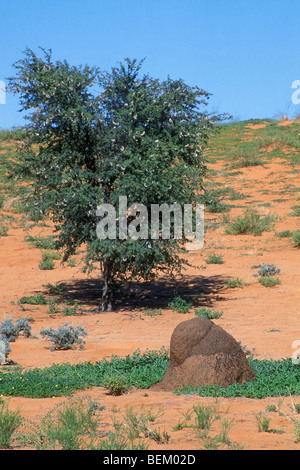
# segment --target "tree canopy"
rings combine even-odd
[[[210,94],[200,88],[189,86],[181,79],[173,80],[169,77],[162,81],[141,73],[143,61],[126,59],[108,72],[90,66],[71,66],[65,61],[54,61],[51,50],[42,50],[41,58],[28,48],[23,58],[14,65],[17,74],[9,79],[9,89],[20,96],[21,110],[28,112],[27,138],[22,147],[20,160],[15,169],[18,178],[25,177],[30,183],[26,184],[24,200],[27,211],[36,219],[50,217],[53,221],[57,235],[57,247],[63,249],[65,261],[81,246],[85,246],[85,266],[90,269],[96,266],[100,268],[103,282],[102,311],[111,310],[115,280],[152,279],[160,272],[172,275],[180,271],[185,262],[180,254],[184,249],[184,238],[151,238],[150,220],[147,229],[149,237],[141,236],[134,240],[118,230],[115,239],[97,237],[97,207],[102,204],[109,204],[116,208],[116,225],[119,230],[120,197],[126,197],[127,205],[141,204],[150,209],[150,205],[195,204],[203,198],[203,182],[207,169],[202,152],[215,128],[215,123],[222,120],[224,116],[209,114],[206,110]],[[137,217],[127,212],[127,222],[134,221]]]

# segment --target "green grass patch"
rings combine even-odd
[[[259,154],[255,148],[253,150],[253,141],[248,146],[240,149],[233,152],[232,157],[233,163],[229,164],[231,169],[237,169],[263,165],[264,163],[261,158]]]
[[[195,316],[198,317],[202,317],[212,319],[217,319],[221,317],[223,313],[223,311],[219,311],[213,310],[205,307],[201,307],[199,308],[195,308]]]
[[[148,309],[143,309],[142,312],[144,315],[152,317],[162,315],[162,309],[158,309],[146,308]]]
[[[25,241],[29,242],[31,245],[37,248],[45,250],[54,250],[56,245],[55,244],[55,237],[51,236],[47,237],[35,236],[29,236],[29,235],[25,237]]]
[[[168,304],[168,307],[174,311],[175,311],[179,313],[188,313],[190,309],[191,309],[193,305],[192,302],[187,301],[183,298],[180,296],[176,296],[173,301]]]
[[[36,294],[38,295],[28,296],[24,296],[21,298],[20,299],[20,303],[22,304],[41,305],[46,305],[48,302],[46,298],[45,298],[43,294]]]
[[[8,227],[0,225],[0,236],[7,236],[8,234]]]
[[[210,385],[203,387],[197,387],[187,386],[174,392],[178,395],[183,394],[193,394],[205,397],[243,397],[259,399],[267,397],[299,395],[300,391],[300,365],[293,364],[292,360],[288,358],[280,361],[249,359],[248,360],[256,375],[256,380],[251,382],[246,382],[242,384],[235,383],[225,388],[217,385]]]
[[[300,203],[295,204],[292,208],[293,210],[293,215],[299,217],[300,215]]]
[[[237,277],[238,278],[233,278],[226,281],[226,286],[229,288],[243,288],[244,286],[243,281],[241,279]]]
[[[149,388],[154,383],[161,381],[169,363],[168,351],[163,348],[159,351],[146,351],[143,355],[137,350],[133,355],[122,358],[115,356],[109,361],[105,359],[96,363],[92,364],[88,362],[75,365],[66,364],[56,365],[42,369],[37,368],[20,372],[0,372],[0,395],[9,396],[18,396],[38,398],[70,395],[77,390],[83,390],[93,386],[98,387],[103,385],[108,377],[121,376],[125,377],[127,386],[145,389]]]
[[[293,237],[293,245],[296,247],[300,247],[300,230],[298,230],[294,232]]]
[[[285,231],[278,232],[276,235],[280,238],[288,238],[293,236],[293,232],[289,230],[283,230]]]
[[[214,253],[213,253],[206,259],[206,263],[209,264],[223,264],[224,262],[223,256],[222,255],[218,255]]]
[[[235,235],[242,234],[252,234],[256,236],[261,235],[263,231],[268,231],[273,227],[276,217],[277,216],[271,215],[262,216],[256,209],[251,208],[247,208],[244,212],[244,216],[239,216],[232,221],[230,226],[226,229],[226,233]]]
[[[77,390],[82,390],[92,387],[99,387],[106,383],[107,377],[121,376],[126,379],[126,388],[136,387],[142,389],[147,389],[153,384],[161,381],[167,369],[169,362],[168,351],[163,348],[159,351],[146,351],[143,355],[137,350],[133,355],[122,358],[115,356],[109,361],[105,359],[93,364],[88,362],[75,365],[65,364],[59,365],[55,364],[50,367],[42,369],[37,368],[24,371],[8,371],[0,372],[0,395],[7,396],[21,396],[29,398],[39,398],[71,395]],[[278,396],[300,395],[300,365],[293,364],[290,358],[278,361],[249,359],[249,363],[256,374],[257,380],[250,382],[246,382],[242,385],[235,383],[225,388],[214,385],[203,387],[186,387],[176,391],[175,394],[194,394],[202,396],[238,397],[259,398]]]
[[[272,276],[261,276],[258,280],[260,284],[264,286],[265,287],[271,287],[275,286],[279,284],[281,284],[281,282],[279,278]]]

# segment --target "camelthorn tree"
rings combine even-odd
[[[22,147],[20,161],[16,168],[16,174],[27,179],[25,202],[28,211],[34,218],[49,217],[53,220],[57,236],[57,247],[63,249],[65,261],[81,246],[85,246],[85,267],[91,269],[100,267],[103,285],[102,294],[102,311],[112,310],[115,281],[129,279],[153,279],[160,271],[171,275],[180,271],[186,261],[179,255],[184,249],[184,238],[176,239],[173,235],[168,239],[145,237],[134,240],[118,233],[114,239],[100,239],[97,235],[97,207],[102,204],[110,204],[116,207],[116,223],[118,227],[118,206],[120,196],[126,196],[129,206],[137,202],[149,208],[151,204],[194,204],[203,197],[203,180],[207,170],[203,155],[203,150],[215,128],[215,123],[223,119],[224,115],[207,114],[206,108],[210,94],[197,87],[188,86],[182,79],[161,81],[141,72],[143,61],[126,59],[108,72],[89,66],[71,66],[65,61],[53,61],[51,50],[42,50],[42,58],[28,48],[24,53],[24,58],[13,64],[17,74],[9,79],[9,89],[20,96],[21,110],[28,112],[27,138]],[[128,222],[133,217],[128,215]]]

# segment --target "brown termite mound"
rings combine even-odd
[[[256,379],[255,374],[250,365],[242,349],[235,339],[222,328],[206,318],[195,318],[190,320],[180,323],[175,329],[172,335],[170,345],[170,362],[167,370],[161,382],[151,387],[155,390],[174,390],[188,385],[195,386],[205,386],[209,384],[219,385],[223,387],[227,387],[235,382],[242,384],[246,381],[251,381]]]

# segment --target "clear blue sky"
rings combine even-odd
[[[0,0],[0,80],[4,81],[12,72],[12,64],[21,58],[26,46],[38,52],[38,46],[53,50],[54,59],[65,59],[72,65],[95,65],[107,70],[126,57],[139,59],[146,58],[142,69],[153,77],[164,79],[169,75],[173,79],[181,78],[191,85],[197,85],[213,94],[210,101],[210,111],[231,113],[235,119],[276,118],[283,114],[293,115],[300,112],[300,107],[291,103],[292,82],[300,79],[300,0]],[[19,111],[18,99],[7,93],[6,104],[0,104],[0,129],[25,124],[24,120]]]

